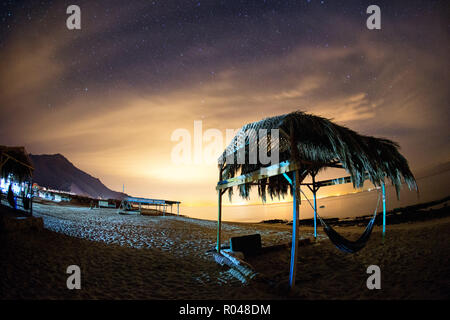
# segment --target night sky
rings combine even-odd
[[[172,132],[179,127],[193,131],[193,120],[203,120],[203,129],[214,128],[224,131],[270,116],[300,110],[328,117],[361,133],[391,139],[398,142],[413,171],[450,160],[449,135],[449,49],[450,13],[445,1],[226,1],[1,1],[0,62],[0,144],[24,145],[31,154],[62,153],[79,168],[101,179],[108,186],[121,192],[123,183],[127,192],[134,195],[181,200],[186,203],[207,203],[214,200],[218,172],[215,165],[174,165],[169,154],[176,143],[170,140]],[[67,30],[66,7],[75,3],[81,7],[81,30]],[[381,7],[381,30],[368,30],[366,9],[371,3]]]

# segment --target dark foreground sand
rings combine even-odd
[[[379,226],[375,228],[372,237],[366,248],[355,255],[341,253],[322,235],[316,244],[300,248],[297,276],[297,288],[291,293],[287,289],[290,252],[287,248],[247,260],[264,276],[245,285],[231,276],[227,269],[216,264],[207,250],[213,247],[215,239],[215,223],[182,217],[124,217],[110,211],[96,212],[85,209],[60,207],[56,208],[43,206],[36,208],[36,213],[44,218],[46,229],[40,232],[9,232],[0,234],[0,299],[7,299],[365,299],[450,299],[450,217],[388,226],[387,235],[383,245]],[[290,240],[291,228],[285,225],[247,224],[228,223],[224,227],[224,239],[240,234],[261,233],[264,245],[284,243]],[[82,290],[68,290],[66,286],[66,267],[73,264],[79,265],[81,269]],[[367,267],[372,264],[379,265],[382,273],[381,290],[370,290],[366,289]],[[362,231],[362,227],[339,227],[339,231],[350,238],[356,238]],[[301,234],[305,237],[311,236],[312,227],[301,227]]]

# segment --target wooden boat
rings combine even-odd
[[[142,213],[138,210],[119,210],[118,213],[122,215],[139,215]]]

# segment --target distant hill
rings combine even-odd
[[[30,154],[30,158],[33,163],[35,168],[32,181],[41,186],[53,189],[72,192],[81,195],[88,196],[93,198],[114,199],[118,199],[120,200],[127,196],[126,194],[114,191],[108,188],[98,179],[77,168],[66,158],[62,154],[44,155],[34,155]]]

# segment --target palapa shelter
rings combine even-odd
[[[389,179],[395,188],[398,196],[403,179],[410,189],[417,188],[415,179],[409,168],[407,160],[398,152],[399,145],[390,140],[361,135],[350,129],[336,124],[325,118],[298,111],[268,118],[243,126],[219,158],[219,181],[216,188],[218,192],[218,217],[217,250],[220,254],[222,207],[222,196],[227,189],[231,198],[234,187],[238,187],[240,197],[248,198],[252,187],[256,186],[260,197],[265,201],[268,192],[271,198],[285,196],[289,191],[293,198],[293,226],[290,273],[290,286],[294,287],[297,256],[299,216],[300,185],[307,185],[315,195],[319,187],[342,183],[352,182],[355,188],[362,187],[366,179],[370,180],[375,186],[382,187],[384,200],[384,182]],[[318,172],[330,167],[344,169],[351,175],[345,178],[316,182],[315,177]],[[279,157],[276,163],[262,164],[259,160],[251,164],[248,160],[252,153],[262,148],[269,156],[278,151]],[[309,174],[312,178],[312,183],[302,183]],[[278,139],[273,139],[272,130],[277,130]],[[362,236],[369,237],[372,226]],[[244,153],[246,161],[238,161]],[[263,135],[260,130],[266,130],[267,136]],[[314,208],[316,219],[317,207],[316,202]],[[331,240],[332,238],[325,229]]]
[[[34,167],[24,147],[18,147],[0,146],[0,175],[2,179],[13,181],[24,184],[26,191],[22,196],[22,205],[25,210],[30,210],[30,214],[32,211],[32,178]]]

